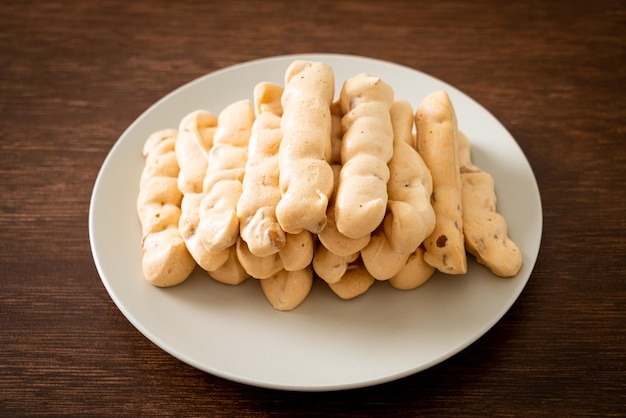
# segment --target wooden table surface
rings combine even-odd
[[[601,0],[560,2],[432,1],[316,1],[306,2],[237,0],[212,3],[187,1],[3,2],[0,18],[0,269],[2,280],[0,315],[0,415],[186,416],[190,415],[269,416],[297,413],[344,415],[618,416],[626,413],[626,180],[626,2]],[[112,302],[96,271],[89,244],[88,215],[91,193],[102,162],[121,134],[147,107],[178,86],[225,66],[263,57],[308,52],[355,54],[391,61],[426,72],[459,88],[491,111],[515,137],[534,170],[542,197],[544,226],[540,252],[532,276],[519,299],[501,321],[469,348],[428,370],[386,384],[353,390],[313,393],[263,389],[225,380],[197,370],[164,352],[135,329]]]

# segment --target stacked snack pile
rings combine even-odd
[[[137,207],[142,229],[143,271],[148,282],[165,288],[183,282],[198,265],[218,282],[235,285],[249,278],[257,278],[268,301],[278,310],[293,310],[307,297],[315,277],[325,281],[340,298],[351,299],[366,292],[376,280],[387,281],[396,289],[413,289],[425,283],[436,270],[446,274],[464,274],[467,270],[467,251],[499,277],[515,276],[521,267],[522,254],[508,236],[506,220],[497,212],[493,178],[470,161],[470,142],[458,129],[454,109],[447,93],[439,90],[426,96],[415,112],[409,103],[395,98],[393,89],[380,78],[362,73],[345,81],[335,101],[333,68],[323,63],[297,60],[286,69],[284,87],[267,81],[255,85],[252,102],[242,99],[224,108],[217,117],[207,110],[196,110],[183,118],[177,130],[169,129],[156,132],[144,143],[145,166],[141,178]]]

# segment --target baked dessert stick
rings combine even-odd
[[[405,266],[409,257],[432,231],[435,224],[435,215],[430,201],[432,190],[432,181],[430,173],[416,150],[411,147],[413,122],[414,118],[412,106],[406,101],[395,100],[391,106],[390,113],[394,135],[393,142],[393,154],[388,164],[390,176],[387,186],[388,199],[387,204],[387,211],[380,227],[375,231],[366,247],[361,250],[361,258],[369,273],[378,280],[388,280],[398,274]]]
[[[276,208],[276,216],[283,230],[289,233],[296,234],[304,229],[317,234],[326,226],[326,210],[333,187],[333,172],[328,162],[331,154],[331,120],[330,107],[334,93],[334,74],[332,68],[324,63],[296,60],[288,67],[285,74],[285,87],[282,97],[283,115],[281,121],[283,137],[279,151],[279,158],[281,199]]]
[[[424,284],[433,275],[435,268],[425,262],[423,257],[424,253],[424,249],[420,245],[409,257],[406,263],[398,273],[387,281],[393,287],[400,290],[409,290],[414,289]]]
[[[424,241],[425,252],[424,258],[427,263],[446,274],[464,274],[467,270],[467,262],[463,232],[463,215],[461,183],[458,157],[457,130],[456,116],[448,94],[443,91],[437,91],[426,96],[417,109],[415,117],[418,151],[432,175],[433,189],[431,200],[436,220],[434,230]]]
[[[233,103],[223,109],[218,118],[218,126],[213,139],[213,146],[209,153],[208,167],[204,180],[203,188],[205,195],[200,204],[200,221],[198,227],[198,232],[202,243],[208,252],[217,253],[235,244],[239,234],[239,221],[236,210],[239,199],[242,192],[242,184],[247,158],[247,150],[252,124],[254,120],[254,110],[251,102],[247,100],[242,100]]]
[[[283,270],[266,279],[260,280],[262,290],[267,299],[276,310],[283,311],[293,310],[305,300],[311,290],[313,281],[313,271],[310,265],[303,269],[294,271],[289,271]]]
[[[522,254],[518,246],[509,238],[506,219],[496,211],[497,198],[496,197],[494,181],[491,175],[472,163],[470,142],[463,133],[459,131],[459,154],[463,204],[463,226],[466,248],[468,252],[475,256],[477,261],[487,267],[496,275],[503,277],[515,276],[520,270],[522,263]]]
[[[178,187],[183,194],[180,217],[178,221],[178,228],[188,250],[196,262],[203,270],[210,271],[215,270],[225,263],[228,257],[228,251],[224,250],[216,253],[209,253],[202,244],[198,232],[200,204],[204,196],[203,189],[203,183],[208,165],[208,155],[213,144],[213,138],[217,125],[217,117],[206,110],[197,110],[186,115],[179,124],[178,136],[175,146],[175,151],[180,170],[178,177]]]
[[[137,200],[137,211],[142,229],[142,268],[145,278],[153,285],[163,287],[172,286],[180,283],[187,279],[197,264],[189,253],[179,233],[177,225],[180,214],[180,207],[182,195],[177,186],[177,178],[179,171],[174,149],[178,131],[172,130],[163,130],[154,133],[146,140],[143,150],[145,165],[140,179],[139,192]]]
[[[206,173],[208,162],[208,155],[213,143],[213,138],[217,125],[217,117],[210,112],[203,110],[197,110],[190,113],[183,118],[179,124],[178,132],[178,136],[175,147],[176,156],[180,169],[178,177],[178,187],[183,194],[194,193],[201,193],[203,190],[203,181]]]
[[[360,74],[345,81],[340,94],[340,103],[343,114],[342,123],[344,134],[341,151],[342,164],[335,196],[335,222],[338,230],[345,236],[355,239],[363,237],[373,232],[383,220],[387,203],[387,183],[389,179],[389,169],[387,165],[393,154],[393,130],[389,113],[393,98],[393,89],[379,78],[364,74]]]
[[[281,99],[283,88],[273,83],[263,82],[256,85],[254,91],[254,101],[256,118],[253,124],[248,147],[247,161],[242,186],[242,192],[237,205],[237,214],[240,224],[240,237],[245,241],[250,252],[258,257],[265,257],[276,253],[285,245],[286,239],[285,234],[276,217],[276,207],[281,198],[281,194],[279,186],[279,171],[278,152],[282,136],[282,132],[280,127],[282,111]]]
[[[330,161],[333,172],[334,185],[332,194],[327,209],[327,222],[326,226],[318,235],[319,240],[326,249],[339,256],[345,257],[349,257],[353,254],[357,253],[369,243],[370,234],[357,238],[350,238],[338,231],[335,219],[335,199],[338,187],[339,177],[342,165],[341,162],[341,151],[343,136],[342,115],[340,103],[336,100],[331,107],[332,128],[331,133],[332,152]]]
[[[385,234],[388,238],[393,249],[402,253],[412,253],[434,229],[435,223],[435,213],[431,203],[432,185],[432,176],[418,152],[411,145],[413,138],[412,133],[414,121],[412,105],[405,101],[397,100],[392,104],[390,112],[394,134],[393,149],[393,155],[388,164],[390,172],[390,178],[387,187],[388,197],[388,211],[383,222]]]

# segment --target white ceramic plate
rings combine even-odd
[[[225,379],[261,387],[290,390],[315,391],[347,389],[383,383],[421,371],[447,359],[480,338],[505,314],[521,293],[530,276],[538,254],[542,230],[542,211],[539,191],[530,165],[516,142],[503,126],[484,108],[454,87],[413,69],[373,59],[342,55],[317,54],[274,57],[233,66],[202,77],[176,90],[153,105],[123,133],[104,162],[94,187],[90,209],[89,224],[92,252],[102,282],[119,309],[142,334],[171,355],[192,366]],[[176,128],[184,115],[201,107],[216,114],[233,101],[251,97],[256,82],[271,81],[282,84],[284,71],[294,59],[319,60],[331,65],[335,72],[337,93],[345,79],[362,72],[379,76],[393,87],[397,98],[409,100],[415,108],[428,93],[441,89],[447,90],[455,107],[459,125],[473,143],[473,161],[495,177],[499,210],[508,219],[510,235],[523,251],[523,266],[517,277],[505,279],[495,277],[486,269],[470,260],[468,273],[463,276],[434,275],[424,286],[412,291],[395,290],[385,282],[377,282],[365,295],[349,301],[341,300],[319,279],[307,299],[294,311],[278,313],[266,300],[256,279],[251,279],[238,286],[222,285],[197,270],[183,285],[165,289],[154,287],[143,278],[141,269],[140,226],[135,209],[139,178],[144,162],[141,151],[144,142],[150,133],[162,128]]]

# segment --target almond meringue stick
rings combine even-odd
[[[325,63],[296,60],[288,67],[285,74],[285,88],[282,98],[283,114],[281,122],[283,137],[279,151],[279,158],[281,199],[276,208],[276,216],[284,231],[291,233],[298,233],[304,229],[317,234],[326,226],[326,211],[329,199],[333,189],[333,172],[328,162],[331,152],[331,124],[330,107],[334,93],[334,74],[331,68]]]
[[[217,253],[235,244],[239,236],[239,220],[236,210],[239,199],[242,192],[242,184],[247,158],[247,149],[254,117],[254,110],[251,102],[247,100],[240,100],[229,105],[220,112],[218,119],[218,126],[213,139],[213,146],[209,153],[208,165],[203,187],[205,194],[199,207],[200,221],[198,227],[198,232],[202,243],[208,252]]]
[[[195,267],[196,263],[189,253],[179,232],[178,225],[182,195],[177,185],[179,168],[174,150],[177,136],[177,131],[169,129],[155,132],[146,140],[143,149],[143,154],[145,158],[145,165],[140,179],[139,192],[137,200],[137,210],[142,229],[142,268],[145,278],[153,285],[163,287],[176,285],[186,280]]]
[[[198,265],[203,269],[210,272],[216,270],[227,261],[229,255],[226,249],[219,252],[210,252],[202,245],[198,228],[200,221],[200,205],[206,194],[203,190],[203,184],[208,165],[208,156],[213,144],[213,139],[217,126],[218,121],[216,116],[205,110],[196,110],[186,115],[179,123],[178,136],[175,147],[176,156],[178,163],[181,168],[178,178],[178,186],[183,195],[180,218],[178,224],[178,228],[188,250]]]
[[[254,98],[256,118],[253,124],[248,147],[247,161],[242,186],[242,192],[237,205],[237,214],[240,224],[240,234],[251,253],[259,257],[269,256],[276,253],[284,246],[286,241],[285,234],[276,217],[276,207],[281,198],[281,194],[279,186],[279,171],[278,152],[282,138],[281,123],[282,110],[281,99],[283,88],[271,83],[264,82],[256,85],[254,92]]]
[[[471,162],[470,143],[464,134],[459,131],[459,152],[463,205],[463,226],[467,251],[476,257],[477,261],[486,266],[495,274],[502,277],[508,277],[515,276],[520,270],[522,263],[522,254],[518,246],[509,237],[506,219],[495,210],[497,201],[493,177]]]
[[[344,134],[341,151],[342,166],[340,171],[335,199],[335,221],[338,231],[350,238],[360,238],[373,232],[383,220],[386,210],[388,196],[387,191],[387,183],[389,179],[389,169],[387,165],[393,154],[393,132],[390,115],[390,108],[394,98],[393,89],[379,78],[365,74],[360,74],[345,81],[340,94],[340,103],[343,114],[342,123]]]
[[[427,263],[446,274],[464,274],[467,270],[467,261],[464,243],[463,228],[463,214],[457,140],[457,121],[454,109],[447,93],[443,91],[437,91],[427,95],[419,106],[415,115],[418,151],[431,172],[433,183],[432,203],[436,216],[434,231],[424,241],[425,250],[424,258]]]

